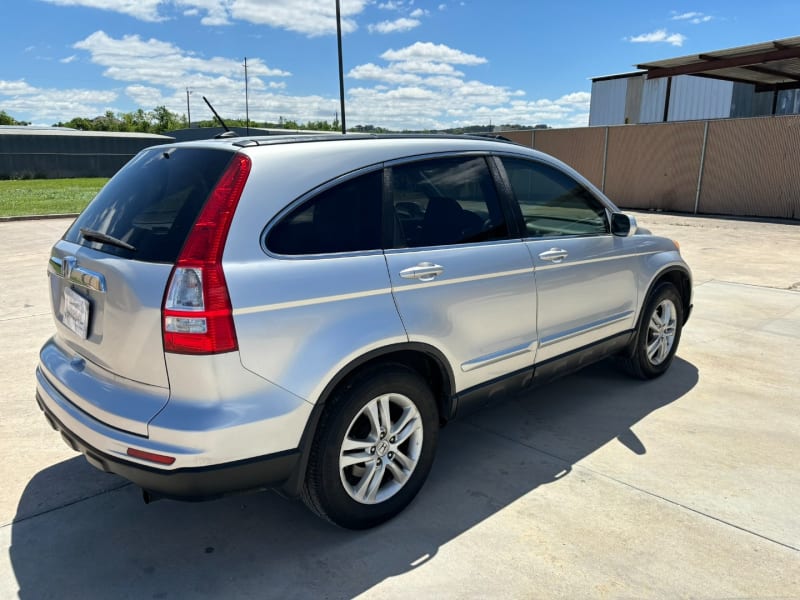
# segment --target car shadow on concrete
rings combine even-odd
[[[521,396],[505,399],[443,429],[433,472],[416,501],[395,520],[372,530],[360,532],[344,531],[313,516],[302,504],[269,492],[231,497],[210,502],[192,504],[163,500],[150,505],[143,504],[138,490],[115,477],[96,472],[80,456],[53,466],[34,476],[22,496],[12,528],[10,555],[21,598],[75,597],[96,598],[257,597],[261,598],[354,597],[388,578],[417,569],[431,560],[444,545],[537,489],[570,476],[573,465],[615,438],[637,455],[647,452],[647,440],[639,440],[630,428],[651,413],[681,398],[698,383],[697,368],[678,358],[669,373],[661,379],[648,382],[633,381],[605,362]],[[81,493],[61,508],[41,512],[48,504],[47,495],[67,501],[76,481],[82,482]],[[86,491],[94,480],[94,496]]]

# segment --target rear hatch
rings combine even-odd
[[[204,204],[234,154],[228,149],[197,146],[163,147],[142,151],[106,185],[53,248],[48,268],[52,306],[58,333],[43,351],[42,362],[55,386],[79,408],[111,426],[145,436],[147,423],[164,407],[170,395],[162,335],[162,303],[172,268]]]

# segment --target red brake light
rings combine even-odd
[[[222,267],[222,256],[232,219],[251,169],[251,161],[246,155],[236,155],[218,182],[192,228],[172,272],[162,308],[163,316],[162,326],[165,352],[188,354],[214,354],[238,350],[230,299]]]

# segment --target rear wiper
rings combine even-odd
[[[119,247],[130,251],[135,252],[136,248],[124,241],[104,233],[86,228],[81,228],[80,233],[85,240],[103,243]]]

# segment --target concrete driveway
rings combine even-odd
[[[52,330],[44,271],[50,246],[69,224],[66,220],[0,223],[0,362],[0,483],[0,598],[369,598],[800,597],[800,394],[797,389],[800,326],[800,268],[800,225],[641,213],[640,224],[677,239],[696,275],[695,306],[672,371],[655,382],[632,381],[607,362],[494,406],[443,429],[435,467],[419,498],[398,519],[369,532],[342,531],[317,519],[300,504],[267,492],[197,504],[163,501],[144,506],[136,487],[96,471],[72,452],[46,424],[33,399],[37,350]]]

